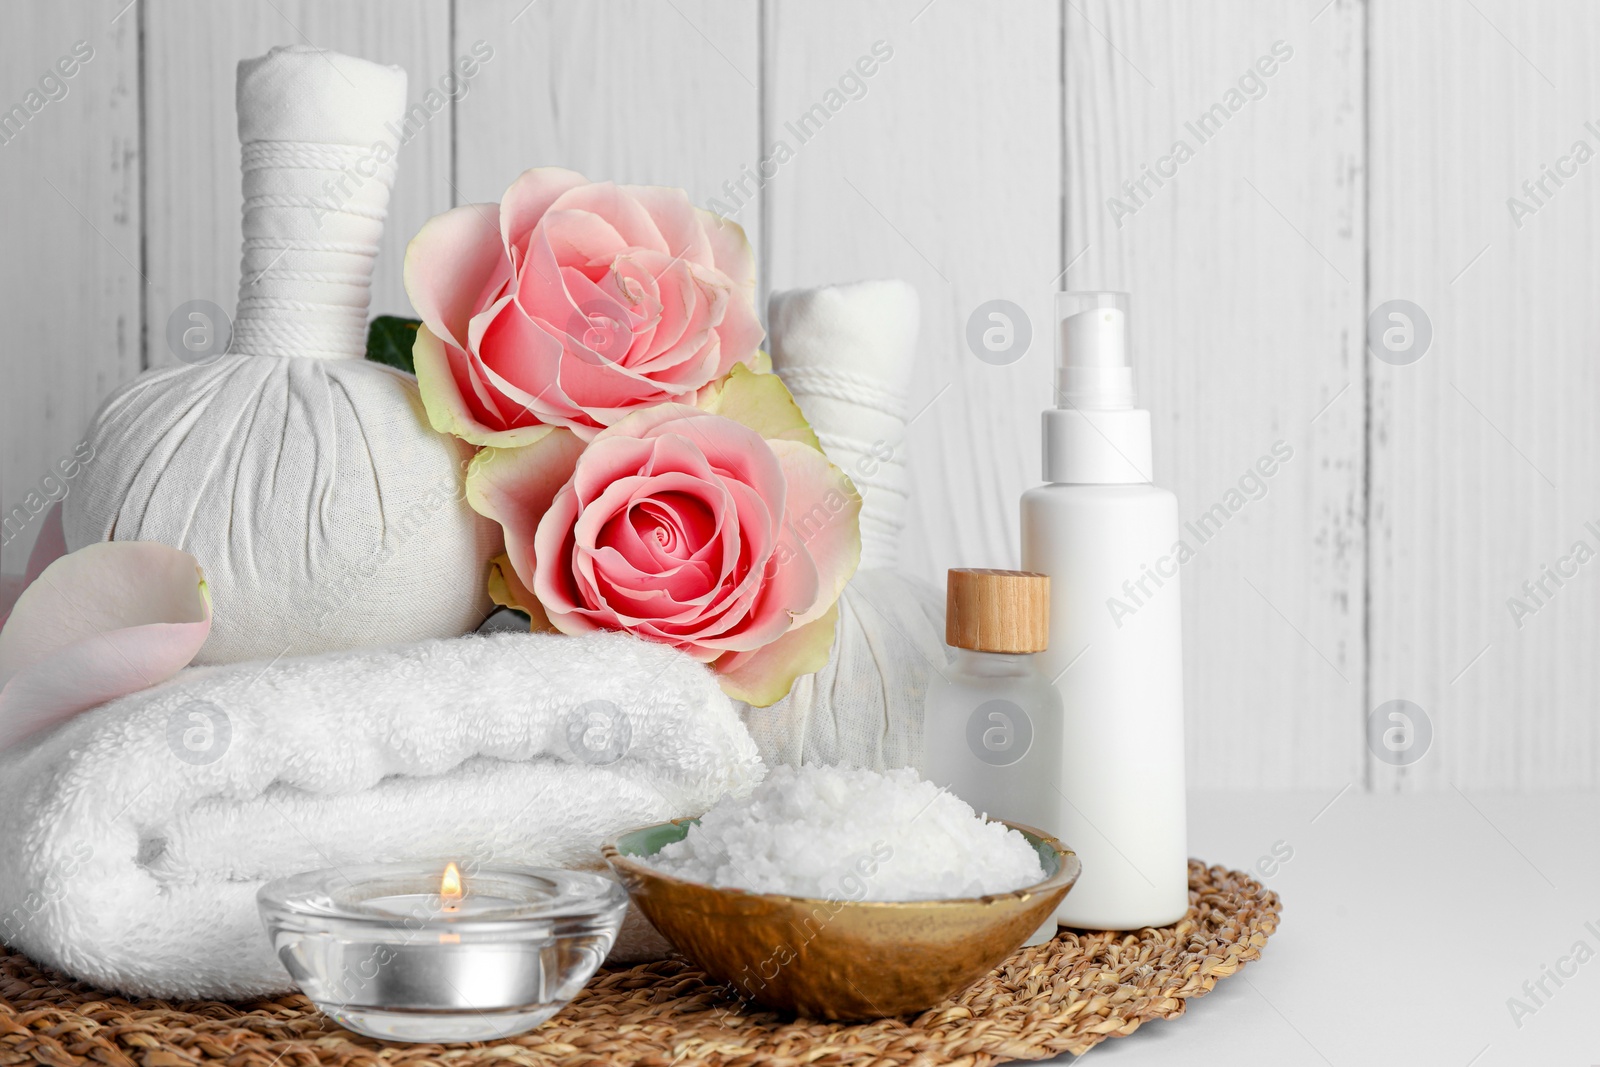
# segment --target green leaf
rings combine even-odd
[[[415,374],[412,350],[421,321],[393,316],[378,316],[371,323],[367,340],[366,358],[381,363]]]

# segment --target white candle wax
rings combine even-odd
[[[398,894],[371,898],[363,902],[366,908],[376,912],[402,918],[410,917],[424,919],[459,917],[492,917],[493,913],[516,907],[520,902],[511,898],[470,893],[460,897],[450,898],[442,897],[436,893]]]

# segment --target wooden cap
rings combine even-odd
[[[953,568],[948,571],[947,594],[946,643],[952,646],[978,651],[1017,654],[1044,651],[1049,645],[1049,576],[1038,573],[1006,570]]]

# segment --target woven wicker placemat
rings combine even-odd
[[[1190,913],[1177,925],[1127,934],[1062,932],[1053,942],[1019,951],[983,980],[950,1001],[913,1019],[844,1024],[789,1019],[741,1006],[699,971],[678,959],[601,972],[567,1009],[534,1031],[495,1045],[386,1044],[340,1029],[297,994],[243,1004],[125,999],[64,978],[19,955],[0,955],[0,1065],[188,1067],[212,1061],[235,1067],[354,1067],[525,1064],[541,1067],[746,1067],[853,1067],[945,1063],[982,1067],[1005,1059],[1043,1059],[1065,1052],[1080,1053],[1109,1037],[1129,1034],[1146,1021],[1181,1016],[1189,998],[1200,996],[1258,954],[1279,920],[1280,900],[1245,874],[1190,861]]]

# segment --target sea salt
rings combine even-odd
[[[778,767],[748,796],[717,803],[682,840],[665,846],[649,861],[652,867],[682,879],[722,887],[827,899],[898,901],[971,897],[1014,890],[1045,879],[1037,852],[1020,833],[979,817],[971,806],[906,769],[883,772],[825,767]]]

